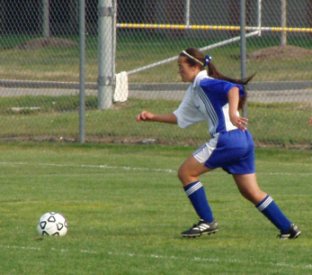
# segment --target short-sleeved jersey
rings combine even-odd
[[[203,121],[208,121],[208,131],[212,137],[217,133],[237,129],[237,127],[232,124],[229,117],[229,112],[228,93],[231,88],[238,87],[239,89],[240,96],[245,96],[244,86],[217,79],[214,79],[208,76],[206,71],[200,71],[198,74],[192,84],[188,88],[182,101],[178,108],[174,112],[174,114],[177,118],[178,127],[185,128],[196,123]]]

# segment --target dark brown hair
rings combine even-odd
[[[186,57],[186,62],[191,66],[199,66],[203,71],[206,65],[207,67],[207,72],[209,76],[213,78],[218,79],[224,80],[229,82],[243,85],[247,85],[249,81],[253,78],[255,74],[252,75],[244,79],[236,79],[226,76],[217,70],[217,69],[213,63],[209,60],[209,62],[205,61],[208,59],[206,57],[202,52],[195,48],[188,48],[180,53],[180,56],[182,56]],[[246,96],[242,97],[240,97],[239,104],[239,109],[242,109],[245,103],[247,95],[245,91]]]

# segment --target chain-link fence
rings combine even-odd
[[[118,88],[123,102],[116,102],[108,109],[100,109],[98,92],[100,57],[99,48],[99,17],[107,12],[99,9],[99,1],[86,1],[86,68],[85,125],[86,141],[113,142],[152,142],[174,144],[186,144],[201,143],[207,139],[206,126],[198,125],[184,131],[169,125],[135,123],[135,115],[143,109],[159,112],[172,112],[178,105],[187,86],[182,83],[177,72],[176,57],[184,48],[197,47],[212,55],[214,64],[225,74],[237,78],[241,78],[240,16],[240,0],[154,0],[124,0],[112,1],[112,8],[116,13],[116,35],[108,28],[101,29],[116,42],[112,55],[116,55],[114,69],[118,75],[117,85],[129,83]],[[1,74],[0,85],[1,139],[61,140],[79,140],[79,0],[30,0],[26,1],[12,0],[0,0],[0,46]],[[312,2],[308,0],[297,1],[293,0],[270,1],[246,0],[247,75],[257,73],[248,88],[249,94],[248,113],[250,129],[258,144],[311,146],[312,128],[308,126],[308,119],[312,114]]]

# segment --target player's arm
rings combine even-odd
[[[246,130],[247,128],[248,119],[243,117],[240,117],[238,110],[239,100],[239,88],[235,87],[233,87],[229,90],[228,94],[229,108],[229,116],[232,123],[234,125],[240,129],[242,130]]]
[[[142,111],[141,113],[137,115],[136,120],[138,122],[143,121],[147,121],[160,122],[176,124],[177,123],[177,119],[175,115],[173,113],[167,114],[155,114],[151,112],[146,111]]]

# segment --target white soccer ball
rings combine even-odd
[[[67,232],[67,222],[65,218],[62,214],[54,212],[47,212],[41,216],[37,225],[37,229],[38,233],[42,236],[65,236]]]

